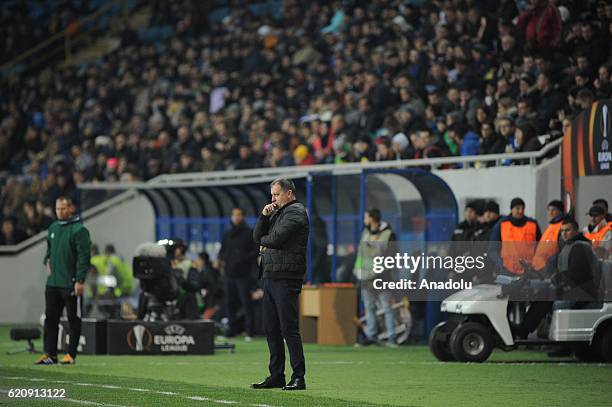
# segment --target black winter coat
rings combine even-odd
[[[252,235],[252,231],[245,223],[235,226],[234,224],[231,229],[224,234],[221,249],[219,253],[219,257],[224,263],[224,269],[226,276],[237,278],[247,278],[252,277],[252,273],[255,268],[258,250],[258,246],[253,242]]]
[[[264,278],[281,279],[298,279],[303,280],[306,272],[306,252],[309,230],[308,216],[305,207],[296,200],[281,208],[271,216],[260,215],[253,233],[253,238],[258,245],[262,246],[261,252],[262,258],[261,268]]]

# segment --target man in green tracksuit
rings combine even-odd
[[[90,264],[90,248],[91,244],[89,232],[81,222],[79,217],[74,215],[75,208],[71,198],[61,197],[56,200],[56,210],[57,220],[48,229],[47,250],[44,260],[48,276],[45,293],[46,315],[44,327],[44,354],[34,363],[48,365],[57,363],[57,345],[59,321],[64,307],[66,307],[69,324],[70,341],[68,352],[61,361],[62,364],[74,364],[81,331],[81,301],[85,277]]]

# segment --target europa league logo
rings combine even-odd
[[[129,347],[134,350],[138,352],[146,351],[150,351],[152,346],[153,338],[151,333],[145,326],[141,325],[136,325],[131,328],[127,335],[127,342]]]

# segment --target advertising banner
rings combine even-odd
[[[147,355],[176,354],[195,354],[204,355],[214,353],[214,323],[210,321],[165,321],[153,322],[108,320],[108,353],[113,355],[128,354],[136,355],[140,354]]]
[[[610,127],[612,123],[612,100],[594,102],[591,108],[580,113],[573,121],[570,128],[566,129],[562,146],[562,185],[563,195],[565,199],[566,211],[570,211],[575,205],[576,181],[579,177],[597,175],[612,175],[612,149],[610,143],[611,134]]]

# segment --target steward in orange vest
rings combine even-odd
[[[491,255],[500,268],[500,272],[518,275],[522,275],[524,271],[519,260],[524,260],[531,263],[535,252],[536,243],[541,239],[541,232],[536,220],[529,218],[524,215],[525,203],[521,198],[514,198],[511,202],[511,215],[500,219],[496,226],[492,231],[490,241],[502,243],[490,246]]]
[[[594,248],[599,246],[600,242],[612,240],[612,222],[606,222],[606,211],[600,206],[592,206],[589,211],[588,214],[591,218],[588,225],[584,228],[583,233],[586,238],[591,241]]]
[[[560,231],[564,217],[563,208],[563,203],[559,200],[552,200],[547,206],[549,225],[543,234],[536,248],[536,249],[532,264],[535,270],[540,271],[545,267],[547,260],[557,252],[558,242],[560,235]]]

